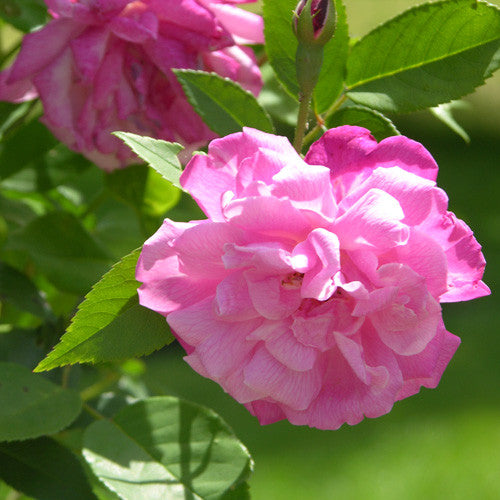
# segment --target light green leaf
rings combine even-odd
[[[180,198],[181,191],[170,182],[164,179],[158,172],[151,168],[147,168],[143,165],[137,165],[123,169],[117,170],[106,176],[106,183],[111,192],[119,199],[146,215],[155,217],[164,215],[166,211],[176,205]]]
[[[21,31],[28,32],[39,26],[41,26],[47,22],[47,9],[42,0],[0,0],[0,17]]]
[[[81,411],[81,400],[77,393],[54,384],[40,375],[33,374],[29,369],[17,364],[0,362],[0,421],[0,441],[7,441],[27,439],[55,433],[63,429],[72,423]]]
[[[328,109],[339,96],[343,90],[346,65],[349,47],[349,37],[346,12],[345,6],[341,0],[335,0],[337,15],[337,20],[335,33],[333,39],[326,44],[324,48],[323,64],[321,70],[318,82],[314,91],[314,104],[318,113],[322,113]]]
[[[263,5],[264,31],[266,43],[266,51],[270,62],[279,80],[285,89],[296,99],[298,99],[299,90],[296,73],[295,60],[295,56],[298,44],[292,29],[292,20],[293,12],[298,2],[295,0],[264,0]]]
[[[107,253],[95,241],[74,216],[64,212],[51,212],[32,221],[18,233],[12,236],[8,246],[8,250],[21,250],[27,253],[35,263],[39,270],[45,274],[53,284],[62,290],[77,294],[83,294],[108,270],[111,263]]]
[[[464,101],[453,101],[453,102],[442,104],[436,107],[430,109],[430,112],[439,120],[447,126],[454,132],[462,138],[467,144],[470,143],[470,138],[468,134],[464,129],[455,119],[453,115],[453,110],[462,107],[468,107]]]
[[[406,112],[434,106],[460,97],[473,91],[500,66],[500,9],[485,2],[469,0],[446,0],[414,7],[375,29],[353,46],[347,63],[347,85],[348,95],[353,101],[383,112]]]
[[[223,78],[216,74],[199,71],[177,69],[173,70],[191,104],[209,128],[219,135],[224,136],[241,130],[243,126],[252,127],[267,132],[273,132],[273,127],[269,117],[253,95],[235,82],[227,78]]]
[[[153,168],[164,178],[180,189],[179,179],[182,172],[180,163],[176,155],[185,148],[179,144],[174,143],[126,132],[114,132],[114,135],[121,139],[141,158],[145,161]]]
[[[399,135],[399,132],[391,120],[379,112],[360,106],[350,106],[341,109],[331,116],[327,121],[327,127],[331,128],[343,125],[350,125],[364,127],[371,131],[372,135],[379,141],[390,136]]]
[[[138,402],[120,411],[112,421],[99,421],[92,424],[85,433],[83,454],[95,475],[109,488],[125,500],[141,500],[147,498],[169,499],[214,500],[219,499],[231,488],[246,480],[254,465],[248,452],[218,415],[206,408],[172,397],[156,397]]]
[[[97,500],[91,490],[82,467],[75,456],[66,448],[50,438],[43,437],[38,439],[20,442],[0,443],[0,477],[15,489],[40,500]]]
[[[95,285],[81,304],[68,329],[54,349],[36,368],[35,371],[49,370],[62,365],[89,362],[93,363],[106,361],[126,359],[132,357],[145,355],[173,341],[165,319],[160,315],[138,304],[137,291],[139,284],[135,279],[135,269],[140,250],[136,250],[122,259]]]

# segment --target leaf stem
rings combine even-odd
[[[115,372],[109,372],[104,378],[98,381],[94,384],[81,391],[80,394],[82,401],[88,401],[93,399],[103,393],[107,389],[115,383],[120,378],[120,374]]]
[[[62,371],[62,375],[61,386],[64,388],[68,388],[70,369],[71,371],[71,365],[67,365],[63,367]]]
[[[299,110],[298,114],[297,123],[293,145],[298,154],[301,154],[301,151],[308,120],[312,92],[306,94],[302,94],[299,98]]]
[[[107,418],[106,417],[96,410],[86,403],[83,403],[83,409],[95,419],[98,420],[104,420]]]

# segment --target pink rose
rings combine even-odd
[[[123,130],[181,143],[191,151],[205,144],[215,136],[191,108],[170,68],[189,68],[215,72],[238,82],[245,88],[257,95],[262,85],[260,73],[251,50],[238,44],[263,42],[263,27],[261,17],[236,7],[239,0],[45,0],[53,19],[40,30],[25,36],[22,47],[12,67],[0,74],[0,99],[18,102],[40,96],[44,109],[43,121],[58,139],[108,171],[130,164],[137,159],[126,145],[110,134],[114,131]]]
[[[489,294],[489,289],[481,280],[485,264],[481,249],[468,226],[447,210],[448,199],[444,191],[436,187],[437,164],[421,144],[399,135],[377,143],[366,128],[345,126],[327,131],[302,160],[286,139],[250,129],[211,142],[208,155],[194,155],[180,179],[207,215],[208,220],[179,223],[168,220],[145,244],[137,267],[136,278],[143,283],[139,290],[140,303],[166,316],[170,327],[187,352],[186,361],[202,375],[216,381],[265,425],[286,418],[290,423],[334,430],[346,422],[352,426],[366,417],[377,417],[390,411],[394,402],[417,393],[422,385],[434,389],[461,340],[444,329],[440,303],[467,300]]]

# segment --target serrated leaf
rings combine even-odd
[[[500,66],[500,9],[485,2],[469,0],[445,0],[414,7],[377,28],[357,42],[352,48],[347,65],[347,85],[348,95],[353,101],[383,112],[406,112],[430,107],[459,98],[473,91]]]
[[[175,74],[192,106],[209,128],[219,135],[224,136],[241,130],[243,126],[252,127],[267,132],[273,132],[273,126],[268,115],[251,93],[245,90],[237,83],[227,78],[223,78],[216,74],[199,71],[174,69]]]
[[[47,19],[47,7],[44,5],[43,0],[0,0],[0,17],[21,31],[28,32],[35,28],[44,25]]]
[[[467,108],[467,104],[462,101],[452,101],[454,102],[442,104],[436,107],[430,109],[430,111],[434,116],[448,127],[454,132],[462,138],[467,144],[470,143],[470,138],[468,134],[464,129],[455,119],[453,115],[453,110],[463,105]]]
[[[81,411],[81,400],[77,393],[54,384],[40,375],[33,374],[29,369],[17,364],[0,362],[0,421],[0,441],[7,441],[28,439],[55,433],[63,429],[72,423]]]
[[[386,117],[382,114],[374,110],[360,106],[350,106],[341,109],[327,119],[327,127],[331,128],[343,125],[350,125],[363,127],[371,131],[372,134],[379,142],[389,136],[400,135],[397,129],[390,119]]]
[[[126,132],[114,132],[114,135],[121,139],[141,158],[145,161],[164,178],[175,186],[181,188],[179,181],[180,176],[182,172],[181,165],[176,155],[185,148],[179,144]]]
[[[19,309],[29,312],[34,315],[44,319],[50,318],[52,314],[49,306],[31,280],[26,276],[14,268],[0,261],[0,301],[5,301],[9,302]]]
[[[291,96],[298,100],[299,89],[296,74],[295,57],[298,43],[291,26],[293,13],[298,2],[295,0],[264,0],[263,4],[264,34],[266,42],[266,51],[270,62],[275,72],[278,79]]]
[[[218,415],[206,408],[172,397],[156,397],[138,402],[120,411],[112,421],[99,421],[92,424],[85,433],[83,454],[95,475],[109,488],[125,500],[141,500],[147,498],[210,500],[220,499],[231,487],[236,487],[246,480],[252,468],[252,461],[248,452]]]
[[[346,67],[346,63],[349,49],[349,37],[346,12],[345,6],[342,0],[335,0],[337,19],[335,33],[333,39],[325,45],[324,50],[323,63],[317,85],[314,90],[314,103],[317,113],[321,113],[327,110],[339,96],[343,90]]]
[[[75,456],[66,448],[50,438],[43,437],[38,439],[20,442],[0,443],[0,477],[8,484],[17,490],[40,500],[96,500],[96,496],[92,492],[88,484],[82,467]]]
[[[62,290],[77,294],[84,294],[109,268],[111,263],[108,254],[96,242],[75,217],[65,212],[52,212],[33,220],[18,233],[12,236],[8,246],[8,250],[21,250],[27,253],[35,263],[38,269],[46,275],[52,283]]]
[[[116,197],[146,215],[154,217],[162,216],[179,201],[180,197],[181,191],[177,188],[169,181],[165,180],[160,174],[153,169],[147,168],[143,165],[137,165],[123,169],[117,170],[106,176],[106,184],[108,188]]]
[[[136,250],[122,259],[94,286],[80,306],[69,327],[61,340],[43,361],[36,367],[35,371],[49,370],[63,365],[88,362],[92,363],[126,359],[132,357],[145,355],[170,343],[173,339],[166,322],[162,316],[138,304],[137,291],[139,284],[135,279],[135,269],[140,250]]]

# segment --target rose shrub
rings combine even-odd
[[[437,165],[425,147],[403,136],[389,137],[378,144],[365,128],[345,126],[329,130],[313,145],[303,161],[286,139],[250,129],[210,142],[208,155],[195,155],[182,174],[181,183],[206,213],[208,220],[179,223],[166,219],[160,229],[145,244],[136,270],[141,304],[164,315],[187,354],[186,361],[200,374],[216,381],[265,425],[282,419],[323,429],[336,429],[344,423],[354,425],[366,417],[377,417],[390,411],[394,402],[417,393],[422,386],[434,389],[461,340],[445,329],[439,303],[473,299],[490,293],[481,280],[485,263],[481,249],[468,226],[447,210],[448,199],[444,191],[436,187]]]
[[[252,51],[238,44],[263,42],[263,26],[261,17],[236,7],[240,0],[45,0],[53,19],[45,27],[24,37],[21,49],[13,65],[0,74],[0,100],[17,102],[40,97],[44,108],[43,121],[58,139],[73,149],[82,153],[106,171],[124,166],[137,159],[126,145],[110,134],[118,130],[132,132],[181,143],[192,151],[215,137],[188,103],[171,69],[184,68],[212,71],[236,81],[249,91],[258,94],[262,85],[260,73]]]

